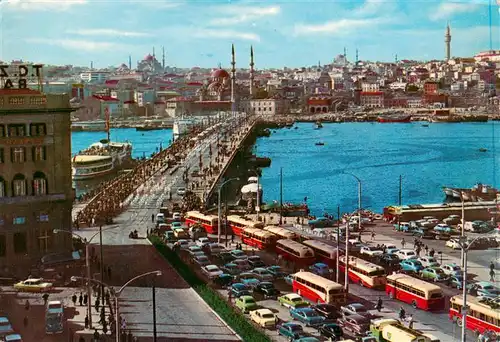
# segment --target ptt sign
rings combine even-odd
[[[41,81],[42,75],[42,65],[22,65],[16,64],[14,65],[0,65],[0,89],[24,89],[28,88],[28,79],[36,78]]]

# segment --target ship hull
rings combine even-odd
[[[411,116],[397,117],[392,118],[390,117],[384,117],[380,116],[376,118],[379,123],[407,123],[411,122]]]

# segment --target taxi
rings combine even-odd
[[[32,278],[25,280],[17,283],[13,286],[16,290],[24,292],[43,292],[50,291],[52,288],[53,283],[46,282],[41,278]]]

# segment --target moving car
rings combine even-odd
[[[6,336],[5,337],[5,342],[23,342],[21,335],[17,334],[10,334]]]
[[[257,304],[252,296],[245,295],[240,297],[236,298],[235,302],[235,306],[240,309],[243,313],[246,313],[250,311],[255,310],[258,308]]]
[[[278,326],[278,334],[285,337],[286,338],[291,341],[293,341],[301,337],[303,337],[307,336],[304,331],[302,325],[296,323],[288,322],[282,324]]]
[[[360,254],[363,254],[371,257],[380,256],[383,254],[383,251],[372,246],[363,246],[365,247],[361,247]]]
[[[353,303],[341,307],[341,311],[344,315],[348,316],[353,315],[358,315],[363,316],[367,318],[371,318],[372,316],[364,305],[360,303]]]
[[[320,315],[317,312],[311,308],[306,307],[304,308],[299,308],[291,309],[290,312],[290,316],[294,319],[295,319],[303,323],[307,326],[317,326],[323,324],[326,318]]]
[[[318,330],[320,332],[321,336],[334,340],[339,340],[342,336],[343,338],[343,333],[342,329],[338,324],[334,323],[326,323],[321,326]]]
[[[48,282],[46,282],[41,278],[31,278],[26,280],[17,283],[13,286],[16,290],[24,292],[43,292],[50,291],[52,287],[52,283]]]
[[[443,281],[447,280],[448,277],[440,267],[428,267],[420,271],[420,275],[423,279],[427,279],[432,280],[435,282]]]
[[[219,275],[223,274],[223,271],[219,269],[219,267],[215,265],[211,264],[213,265],[208,265],[201,268],[202,271],[208,278],[213,279],[219,276]]]
[[[325,276],[330,274],[330,271],[329,266],[323,263],[315,263],[309,267],[310,272],[321,276]]]
[[[370,320],[364,316],[356,315],[349,315],[338,319],[338,323],[344,331],[347,330],[354,334],[356,336],[364,336],[369,329]]]
[[[316,304],[318,305],[313,305],[312,308],[313,309],[320,315],[324,317],[329,320],[337,319],[337,318],[341,317],[341,316],[338,310],[334,305],[330,304]]]
[[[310,306],[308,302],[304,301],[300,295],[294,293],[290,293],[279,297],[278,300],[279,304],[288,308],[294,308]]]
[[[378,263],[384,266],[389,266],[391,267],[398,266],[400,261],[398,257],[396,255],[390,254],[382,254],[378,259]]]
[[[276,298],[280,295],[280,291],[275,288],[273,283],[271,282],[262,282],[256,286],[253,290],[255,294],[262,294],[265,299],[268,298]]]
[[[400,249],[400,250],[396,252],[396,254],[399,258],[400,260],[415,259],[418,257],[413,249]]]
[[[260,309],[256,310],[250,312],[250,317],[253,321],[259,325],[264,328],[273,328],[275,327],[278,320],[277,316],[270,310],[265,308],[264,309]]]

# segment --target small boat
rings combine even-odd
[[[319,129],[323,127],[322,123],[319,121],[318,120],[315,124],[315,129]]]
[[[294,129],[298,129],[300,127],[296,126],[295,125]]]
[[[315,145],[318,146],[323,146],[324,144],[324,142],[316,142]]]
[[[422,124],[422,127],[429,127],[429,124]]]
[[[479,148],[479,152],[487,152],[487,149],[485,148]]]

